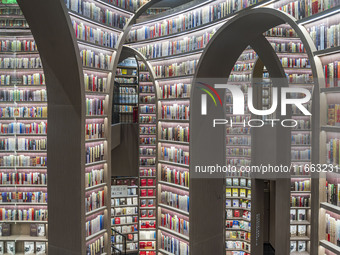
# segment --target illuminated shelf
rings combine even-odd
[[[338,13],[340,11],[340,7],[339,5],[334,7],[318,13],[304,18],[296,21],[297,24],[304,24],[311,23],[318,20],[330,17],[331,16],[334,14]]]
[[[324,88],[320,89],[321,93],[336,93],[340,92],[340,87],[330,87],[328,88]]]
[[[167,186],[176,187],[174,188],[181,189],[187,191],[189,191],[189,187],[187,187],[180,185],[171,183],[164,181],[158,181],[158,185],[159,184]]]
[[[185,145],[189,145],[189,142],[176,141],[168,140],[160,140],[162,139],[158,140],[160,143],[167,143],[172,144]]]
[[[17,241],[15,242],[22,241],[31,241],[42,242],[46,242],[48,241],[46,237],[42,236],[43,237],[38,236],[20,235],[12,235],[10,236],[0,236],[0,241]]]
[[[321,126],[321,130],[323,131],[330,132],[340,132],[340,126]]]
[[[294,237],[290,237],[290,240],[293,241],[308,241],[311,239],[307,236],[296,236]]]
[[[86,242],[87,242],[103,234],[107,233],[107,231],[108,230],[104,229],[100,231],[87,237],[86,238]]]
[[[312,224],[308,221],[304,220],[305,221],[290,221],[290,224],[293,225],[308,225]]]
[[[205,47],[191,51],[185,52],[172,55],[165,56],[154,58],[148,58],[148,60],[150,63],[154,62],[158,62],[166,60],[174,59],[179,58],[192,56],[203,53]]]
[[[161,204],[157,205],[161,208],[166,209],[171,211],[176,212],[183,215],[188,216],[189,216],[189,212],[184,211],[170,206],[159,203]]]
[[[117,51],[117,49],[95,43],[87,41],[81,39],[77,39],[78,44],[89,47],[93,47],[98,49],[100,50],[113,52]]]
[[[316,51],[314,52],[314,56],[318,56],[321,57],[327,55],[333,54],[335,53],[339,53],[340,51],[340,46],[336,46],[338,47],[333,47],[322,50]]]
[[[106,210],[107,208],[108,207],[104,206],[93,210],[89,212],[88,213],[87,211],[85,216],[87,217],[102,211]]]
[[[321,246],[326,249],[330,251],[335,253],[336,254],[340,254],[340,247],[332,243],[325,240],[320,240],[320,246]]]
[[[158,160],[158,163],[170,165],[181,167],[185,168],[189,168],[189,165],[178,163],[161,160]]]
[[[177,232],[166,228],[161,226],[158,226],[158,228],[161,232],[162,231],[166,232],[174,236],[176,236],[176,237],[186,241],[189,241],[189,237],[185,235],[181,234]]]
[[[102,184],[98,184],[90,187],[85,188],[85,191],[89,191],[94,190],[99,188],[104,187],[108,184],[104,183],[100,183]]]
[[[105,164],[108,162],[105,160],[101,160],[103,161],[99,161],[85,164],[85,167],[88,167],[98,165]]]
[[[189,78],[193,78],[194,74],[189,74],[187,75],[176,76],[168,77],[159,77],[157,78],[156,76],[155,80],[162,81],[176,80],[180,79]]]
[[[326,202],[322,202],[321,204],[320,202],[320,207],[326,210],[340,215],[340,207]]]

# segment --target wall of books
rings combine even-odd
[[[48,215],[47,202],[47,98],[45,80],[39,53],[36,44],[20,8],[15,1],[4,0],[0,2],[0,72],[0,138],[1,142],[0,159],[0,254],[47,254],[47,221]]]
[[[85,82],[86,110],[86,163],[85,167],[86,183],[85,195],[86,201],[85,223],[86,227],[86,248],[88,254],[109,254],[111,245],[111,230],[112,216],[120,215],[117,209],[111,209],[111,199],[110,195],[111,177],[110,157],[112,149],[108,147],[108,139],[110,135],[111,122],[108,118],[110,114],[110,93],[115,80],[120,83],[128,83],[132,79],[137,80],[135,74],[123,73],[123,69],[119,68],[113,73],[113,67],[120,37],[123,35],[124,28],[134,13],[145,1],[116,1],[108,0],[102,1],[92,0],[88,1],[82,0],[64,0],[74,29],[80,52]],[[136,100],[135,96],[120,98],[118,107],[123,108],[131,102],[123,100]],[[119,118],[123,121],[121,112],[130,122],[130,117],[126,117],[125,109],[119,112]],[[120,205],[124,205],[124,201],[118,201],[112,200]],[[135,94],[138,88],[135,84]],[[125,203],[135,201],[127,201],[126,197]],[[125,220],[130,223],[130,218]],[[127,91],[121,91],[123,95]]]
[[[337,1],[302,2],[296,1],[280,1],[273,6],[290,14],[297,19],[297,23],[303,25],[307,30],[315,45],[316,49],[314,53],[315,58],[321,61],[324,69],[325,81],[319,81],[319,84],[325,84],[321,88],[320,104],[321,102],[320,116],[321,131],[320,138],[320,158],[319,163],[329,165],[327,173],[321,175],[319,180],[310,179],[310,171],[301,165],[297,167],[295,173],[297,176],[292,177],[292,193],[291,202],[292,206],[291,215],[291,233],[297,241],[295,244],[291,242],[291,249],[301,253],[322,254],[338,254],[340,251],[337,232],[337,223],[339,218],[338,189],[339,179],[336,167],[338,166],[337,155],[337,148],[338,132],[336,125],[338,97],[337,91],[339,71],[338,61],[340,57],[339,53],[339,15],[340,3]],[[292,161],[305,161],[307,163],[313,160],[310,156],[312,154],[310,146],[312,139],[318,139],[315,133],[313,138],[310,133],[311,125],[311,121],[307,119],[299,121],[299,131],[292,131]],[[311,207],[312,203],[311,199],[319,199],[320,203],[319,228],[320,245],[318,251],[310,251],[309,246],[308,237],[311,232]],[[320,183],[320,197],[311,197],[311,191]],[[296,112],[292,113],[299,119]],[[312,80],[306,77],[305,81]],[[305,84],[309,87],[313,85]],[[296,227],[293,226],[297,223]]]
[[[157,116],[158,124],[158,156],[157,175],[158,183],[157,187],[158,195],[157,212],[158,216],[157,247],[158,253],[165,254],[189,254],[189,220],[189,148],[190,128],[189,124],[191,84],[199,59],[204,48],[218,29],[223,24],[238,11],[259,3],[255,1],[247,1],[242,4],[230,1],[214,1],[201,7],[194,7],[181,14],[171,14],[164,20],[155,20],[134,25],[127,39],[128,45],[134,48],[144,55],[153,67],[158,87],[158,112]],[[250,203],[251,185],[247,178],[236,177],[227,181],[235,182],[238,194],[239,208],[233,209],[241,209],[237,213],[242,214],[237,219],[241,223],[246,222],[250,223]],[[239,246],[239,240],[227,239],[226,244],[226,252],[248,251],[250,234],[250,224],[246,224],[249,229],[239,228],[243,248],[236,248],[235,240]],[[233,130],[232,135],[245,132],[245,137],[250,134],[248,130]],[[242,198],[244,189],[246,196]]]

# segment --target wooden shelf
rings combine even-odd
[[[38,236],[20,235],[13,235],[9,236],[0,236],[0,241],[17,241],[15,242],[22,241],[31,241],[42,242],[46,242],[48,241],[46,237],[47,236],[41,236],[43,237]]]
[[[340,207],[326,202],[322,202],[321,204],[320,202],[320,207],[326,210],[340,215]]]
[[[188,216],[189,216],[189,212],[186,212],[182,210],[166,205],[160,203],[158,206],[161,208],[171,211],[176,212],[183,215]]]
[[[186,190],[184,191],[189,191],[189,187],[187,187],[180,185],[171,183],[164,181],[158,181],[158,184],[164,185],[172,187],[179,189]]]
[[[321,246],[326,249],[336,254],[340,254],[340,247],[332,243],[325,240],[320,240],[320,246]]]
[[[178,233],[177,232],[166,228],[161,226],[160,227],[159,225],[158,230],[163,231],[169,233],[169,234],[177,237],[183,240],[188,241],[189,241],[189,237],[185,235]]]

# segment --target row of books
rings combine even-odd
[[[281,57],[280,59],[282,66],[282,67],[287,68],[310,68],[310,62],[308,58],[295,58]]]
[[[161,234],[160,243],[160,247],[167,252],[178,255],[189,255],[189,244],[173,236],[168,235],[162,232]]]
[[[340,162],[339,158],[340,150],[340,139],[336,138],[330,138],[326,145],[327,153],[327,162],[328,164],[339,165]]]
[[[175,163],[185,164],[188,165],[189,163],[189,151],[185,151],[184,149],[175,147],[174,146],[168,147],[162,146],[160,149],[160,159],[163,160]]]
[[[45,242],[31,242],[25,241],[24,243],[24,247],[25,253],[23,253],[29,255],[27,254],[45,255],[47,251],[46,244]],[[4,242],[2,241],[0,241],[0,254],[6,254],[13,255],[17,254],[16,251],[16,242],[14,241],[6,241],[4,246]],[[6,246],[6,250],[5,248]]]
[[[108,91],[108,79],[105,77],[99,77],[95,75],[91,74],[84,73],[84,77],[85,91],[90,92],[102,92],[104,93]]]
[[[11,85],[15,84],[22,85],[44,85],[45,83],[45,78],[44,74],[40,73],[36,73],[32,74],[24,74],[20,76],[17,75],[19,74],[14,75],[10,74],[1,74],[0,77],[0,85]]]
[[[246,241],[250,241],[250,233],[245,231],[226,231],[226,239],[241,239]]]
[[[236,157],[240,156],[244,156],[249,157],[251,156],[251,148],[232,148],[228,147],[226,152],[227,156],[238,156]]]
[[[0,157],[0,166],[11,167],[15,167],[15,166],[19,167],[24,166],[37,166],[43,167],[47,166],[47,157],[43,156],[34,156],[16,155],[6,155],[8,156],[4,156]]]
[[[311,181],[309,180],[303,180],[301,181],[297,181],[291,182],[291,191],[311,191]]]
[[[251,211],[243,210],[243,212],[242,213],[242,209],[227,209],[226,212],[226,220],[230,220],[236,218],[242,218],[246,220],[251,220]]]
[[[156,149],[154,148],[139,148],[139,156],[155,156],[156,154]]]
[[[298,134],[292,134],[291,137],[291,144],[294,145],[310,145],[311,143],[311,134],[309,133],[300,133]]]
[[[150,188],[146,186],[144,187],[146,188],[141,189],[140,192],[140,196],[143,197],[151,197],[155,196],[156,191],[152,188]]]
[[[29,27],[28,23],[26,20],[22,20],[14,19],[16,20],[11,20],[5,19],[7,20],[0,20],[0,27],[5,28],[12,28],[16,27],[27,28]]]
[[[119,94],[118,102],[121,104],[137,104],[138,102],[138,94]]]
[[[290,236],[293,237],[306,237],[307,232],[307,228],[306,225],[291,225],[290,228]]]
[[[251,201],[249,199],[243,198],[245,199],[241,198],[243,199],[226,199],[226,208],[230,209],[235,208],[240,209],[238,208],[247,209],[251,209]]]
[[[64,0],[67,7],[69,9],[72,11],[84,16],[90,19],[106,25],[118,28],[123,29],[128,20],[128,15],[109,10],[110,9],[105,9],[100,7],[94,3],[83,1],[85,0]]]
[[[311,151],[310,149],[306,149],[304,150],[292,150],[291,153],[291,159],[294,160],[310,160],[311,158]]]
[[[326,213],[326,240],[340,247],[340,221],[339,219],[332,216],[328,213]]]
[[[304,46],[302,42],[295,42],[289,41],[291,42],[281,41],[274,41],[269,39],[270,43],[274,50],[278,53],[304,53],[306,52]]]
[[[156,231],[141,231],[140,230],[139,235],[140,240],[155,240],[156,238]]]
[[[227,135],[226,144],[230,146],[233,145],[241,145],[246,146],[244,145],[250,146],[251,144],[251,137],[249,136],[228,136]]]
[[[241,250],[248,251],[250,254],[251,248],[249,247],[251,247],[250,243],[242,241],[226,241],[226,249],[228,249],[233,250],[233,249],[237,250]],[[228,255],[228,253],[226,254]],[[233,254],[235,254],[234,252]],[[244,254],[246,254],[245,252]]]
[[[175,126],[163,126],[161,130],[160,138],[163,140],[176,141],[185,142],[189,142],[189,126],[182,126],[179,125]]]
[[[251,191],[250,189],[236,188],[226,188],[226,196],[227,198],[238,197],[244,198],[251,199]]]
[[[156,144],[156,137],[146,137],[144,136],[139,138],[139,142],[141,146],[144,145],[151,145]]]
[[[164,191],[164,189],[161,193],[161,204],[167,205],[172,207],[176,208],[185,212],[189,212],[189,196],[187,195],[180,195],[170,191]]]
[[[106,0],[107,2],[116,6],[130,11],[134,11],[138,10],[141,6],[148,2],[148,0]]]
[[[161,221],[161,226],[174,231],[181,234],[188,236],[189,236],[189,221],[185,219],[180,216],[176,215],[172,215],[168,213],[164,214],[163,212],[161,215],[160,223]]]
[[[114,105],[114,112],[117,113],[115,112],[124,113],[129,113],[133,114],[135,108],[136,110],[136,107],[135,106],[127,105]]]
[[[0,90],[0,101],[16,101],[20,102],[25,101],[39,101],[39,102],[43,101],[47,101],[47,94],[46,89],[38,90],[29,90],[17,89],[13,89],[11,90]]]
[[[10,39],[12,40],[6,39],[8,40],[0,40],[0,51],[3,52],[19,52],[17,53],[24,52],[32,52],[37,51],[37,46],[34,40],[32,39],[25,39],[21,40],[15,39]],[[6,9],[9,10],[11,9]]]
[[[137,70],[135,69],[125,69],[122,67],[118,67],[116,70],[116,75],[132,75],[136,76],[137,74]]]
[[[86,98],[86,110],[85,112],[87,116],[98,115],[103,115],[104,113],[104,109],[105,101],[104,99],[94,98]]]
[[[12,118],[16,117],[27,118],[47,118],[47,108],[46,106],[38,107],[33,106],[29,107],[28,106],[18,107],[13,107],[7,106],[9,107],[0,107],[0,118]]]
[[[0,195],[0,201],[5,203],[6,202],[15,202],[34,203],[47,203],[47,194],[48,193],[39,191],[33,192],[28,191],[24,192],[15,191],[17,192],[11,192],[7,191],[9,192],[1,192]]]
[[[340,85],[340,62],[338,61],[334,61],[336,62],[332,62],[323,65],[323,68],[325,76],[325,83],[326,87],[339,87]]]
[[[159,85],[161,97],[162,99],[179,98],[183,98],[190,97],[191,93],[191,84],[176,83],[176,84]]]
[[[97,185],[104,183],[104,169],[93,169],[88,172],[85,173],[85,188],[91,187]]]
[[[291,209],[290,212],[290,220],[293,221],[306,221],[307,219],[306,211],[305,209],[301,209],[295,210],[296,209]]]
[[[185,187],[189,187],[189,171],[180,170],[173,168],[172,170],[170,167],[162,165],[161,170],[161,179],[162,181],[178,185]]]
[[[152,84],[152,86],[146,85],[140,85],[139,88],[139,92],[142,93],[155,93],[156,91],[155,92],[155,88]]]
[[[155,166],[156,164],[156,159],[154,158],[140,158],[139,162],[140,166]]]
[[[104,236],[102,236],[100,237],[91,243],[87,244],[86,251],[86,255],[95,255],[104,253],[105,244],[104,243]]]
[[[92,146],[88,146],[86,149],[86,163],[91,163],[104,160],[105,151],[104,150],[104,144],[103,143],[96,145]]]
[[[116,226],[112,228],[119,232],[123,234],[137,232],[138,230],[138,225],[129,225],[125,226],[120,226],[116,227]],[[116,236],[116,241],[118,241],[120,243],[123,241],[119,240],[117,239],[119,238],[123,238],[120,236]]]
[[[212,37],[217,30],[213,29],[211,31],[200,34],[182,38],[175,40],[170,41],[168,40],[151,44],[147,44],[143,46],[135,48],[140,52],[148,59],[165,57],[197,50],[204,48],[209,42]]]
[[[1,17],[2,15],[4,16],[11,15],[16,16],[23,15],[23,14],[20,8],[3,8],[5,9],[1,9],[0,12]]]
[[[228,187],[232,186],[241,187],[246,187],[251,188],[251,180],[248,180],[244,178],[243,179],[241,175],[240,177],[236,178],[226,178],[226,186]]]
[[[293,28],[284,27],[280,26],[276,26],[278,27],[274,27],[266,31],[264,34],[267,37],[274,37],[287,38],[291,37],[292,38],[297,37],[297,34]]]
[[[3,69],[32,69],[36,68],[37,69],[42,68],[42,65],[40,57],[33,57],[29,58],[25,57],[27,58],[0,58],[0,68]]]
[[[102,46],[111,48],[115,48],[118,42],[119,34],[114,32],[103,30],[94,26],[82,23],[75,20],[72,20],[72,25],[77,39]]]
[[[94,139],[103,138],[105,133],[105,124],[103,123],[89,123],[85,124],[85,138],[86,140],[90,139]]]
[[[156,203],[155,199],[141,199],[140,202],[140,207],[144,209],[145,208],[151,207],[155,207]]]
[[[90,236],[104,229],[104,215],[99,215],[94,218],[90,220],[86,221],[85,226],[86,233],[86,237]]]
[[[326,181],[326,199],[328,203],[335,205],[340,206],[340,184],[333,184],[328,181]]]
[[[0,184],[3,185],[47,185],[47,175],[46,173],[36,172],[0,172]]]
[[[250,128],[248,127],[228,127],[226,130],[227,135],[250,135]]]
[[[279,10],[281,10],[291,15],[297,19],[301,19],[318,13],[334,7],[338,5],[340,5],[339,4],[338,0],[320,0],[316,1],[308,0],[299,0],[290,2],[289,3],[279,7]]]
[[[149,134],[154,135],[152,134],[156,134],[156,127],[154,126],[140,126],[139,128],[140,132],[138,132],[142,135]]]
[[[111,199],[111,205],[113,206],[120,207],[118,206],[123,206],[128,205],[126,206],[136,205],[136,206],[138,205],[138,201],[137,197],[129,197],[125,198],[125,197],[123,198],[115,198]],[[129,223],[128,221],[127,223]]]
[[[131,78],[115,77],[115,81],[121,84],[122,83],[127,84],[136,85],[137,81],[137,80],[136,76],[135,78]]]
[[[185,120],[189,120],[190,110],[190,106],[187,104],[178,104],[176,103],[172,105],[168,105],[162,104],[161,109],[161,117],[162,119]]]
[[[310,197],[308,196],[291,196],[291,205],[289,206],[294,207],[309,207],[310,205]]]
[[[152,76],[148,73],[140,73],[139,76],[139,78],[141,82],[152,82]]]
[[[91,50],[87,49],[88,50],[81,50],[80,52],[80,56],[82,63],[83,66],[95,68],[105,69],[109,69],[111,64],[112,59],[112,55],[104,54],[100,52],[101,53],[96,53]]]
[[[139,101],[141,102],[139,103],[146,104],[154,104],[155,102],[155,97],[153,94],[152,96],[148,95],[140,95]]]
[[[236,166],[249,166],[251,162],[251,160],[249,159],[233,159],[227,158],[227,165]]]
[[[139,123],[146,124],[152,124],[156,123],[156,117],[154,116],[148,116],[142,115],[144,116],[140,116],[139,119]]]
[[[310,130],[311,128],[311,123],[310,119],[295,119],[295,120],[297,124],[295,128],[294,127],[293,131],[296,130]]]
[[[252,62],[250,63],[245,63],[239,64],[235,64],[232,70],[234,72],[240,72],[251,71],[253,69],[254,63]]]
[[[154,71],[157,78],[163,78],[167,77],[180,76],[194,74],[195,71],[198,64],[199,59],[194,59],[196,60],[190,60],[182,62],[177,63],[177,62],[170,65],[159,65],[153,66]]]
[[[102,207],[105,205],[105,194],[104,190],[100,190],[100,191],[93,192],[88,196],[85,197],[85,211],[88,212],[89,212]]]
[[[48,217],[48,210],[46,209],[37,209],[33,208],[23,209],[15,208],[17,209],[12,209],[0,208],[0,220],[3,221],[47,221]]]
[[[22,138],[19,137],[15,138],[0,138],[0,150],[8,151],[21,150],[19,151],[34,150],[32,151],[39,150],[46,150],[47,148],[47,139],[45,138]]]
[[[322,50],[334,47],[340,46],[340,38],[339,34],[340,30],[340,25],[337,20],[337,24],[333,24],[329,22],[325,22],[325,24],[321,24],[316,26],[307,27],[307,29],[317,49],[318,50]]]
[[[254,0],[227,0],[220,3],[213,4],[196,9],[185,13],[180,15],[174,16],[161,22],[156,23],[136,29],[130,31],[128,38],[128,42],[138,41],[172,34],[181,32],[197,27],[201,26],[205,24],[222,18],[229,14],[233,13],[257,3],[260,1]]]
[[[138,222],[138,216],[122,216],[120,217],[116,217],[111,219],[111,224],[114,225],[129,224],[133,224]]]
[[[239,220],[231,220],[233,221],[226,220],[226,228],[229,229],[241,229],[246,231],[250,231],[251,229],[251,223],[249,221]]]
[[[140,113],[145,114],[152,114],[156,113],[156,106],[152,105],[143,105],[145,106],[140,106]]]

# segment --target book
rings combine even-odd
[[[16,250],[15,247],[15,242],[9,241],[7,241],[6,244],[6,250],[8,254],[15,255]]]
[[[24,254],[26,255],[30,255],[35,254],[34,246],[34,242],[24,242]]]

